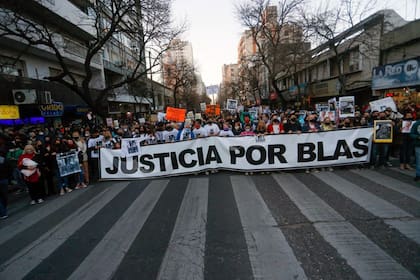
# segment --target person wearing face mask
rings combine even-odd
[[[87,145],[85,141],[80,135],[78,131],[74,131],[73,130],[72,135],[73,140],[77,147],[77,150],[79,154],[79,163],[81,164],[82,174],[83,180],[79,181],[79,187],[86,188],[89,183],[89,171],[88,160]]]
[[[317,118],[317,116],[313,114],[312,114],[308,116],[306,121],[303,126],[302,129],[303,132],[317,132],[320,130],[320,126],[316,118]]]
[[[220,130],[219,126],[215,123],[213,119],[210,119],[204,127],[204,129],[206,129],[208,137],[209,136],[217,136],[219,134]]]
[[[184,127],[178,133],[177,137],[177,141],[182,141],[195,139],[196,138],[194,133],[192,129],[191,128],[191,122],[190,120],[186,120],[184,124]]]
[[[253,130],[252,129],[251,125],[248,123],[249,124],[245,124],[244,131],[241,132],[240,136],[255,136],[255,134]]]
[[[329,117],[326,117],[323,122],[322,122],[320,127],[322,131],[330,131],[335,130],[335,126],[331,121]]]
[[[174,128],[173,124],[169,123],[168,123],[164,132],[163,133],[163,138],[166,144],[167,143],[171,143],[175,142],[178,134],[178,130]]]
[[[400,153],[400,169],[402,170],[406,169],[409,170],[413,170],[413,169],[410,165],[410,161],[414,148],[414,142],[411,138],[410,135],[411,127],[414,123],[414,119],[411,112],[406,112],[402,120],[399,125],[401,133],[401,143],[399,151]]]
[[[284,128],[285,132],[290,134],[291,133],[300,133],[302,132],[302,128],[300,124],[297,119],[296,115],[292,114],[289,118],[288,121],[284,124]]]
[[[202,125],[201,120],[196,120],[194,124],[194,129],[193,131],[196,137],[199,138],[207,137],[208,136],[207,131]]]
[[[239,121],[235,121],[233,125],[232,132],[235,136],[239,136],[243,130],[242,127],[241,122]]]
[[[222,137],[233,137],[234,135],[228,123],[224,123],[223,125],[223,129],[219,132],[219,136]]]
[[[273,118],[271,122],[267,127],[267,133],[272,134],[279,134],[284,133],[284,129],[283,125],[278,118]]]

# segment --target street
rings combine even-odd
[[[273,172],[269,174],[255,173],[251,176],[225,171],[208,175],[193,175],[145,180],[100,182],[85,189],[49,199],[43,204],[31,206],[26,201],[18,201],[10,206],[10,218],[0,222],[0,279],[239,279],[420,279],[420,186],[413,181],[414,171],[402,171],[396,168],[372,169],[345,168],[306,174],[302,171]]]

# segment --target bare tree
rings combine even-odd
[[[179,100],[188,101],[189,95],[193,94],[192,89],[195,85],[197,81],[195,72],[196,70],[194,66],[189,62],[184,59],[179,59],[173,63],[163,64],[163,75],[165,84],[172,89],[174,104],[176,108],[179,104]]]
[[[184,27],[172,27],[170,5],[172,0],[96,0],[86,1],[87,17],[80,21],[80,26],[85,24],[94,29],[90,37],[78,42],[83,46],[83,75],[77,75],[72,71],[72,67],[67,58],[66,49],[62,30],[47,18],[42,18],[40,14],[34,15],[23,0],[6,1],[0,0],[0,38],[10,38],[26,44],[26,50],[34,47],[50,51],[55,57],[61,68],[59,72],[43,78],[64,85],[79,96],[94,110],[100,107],[109,92],[115,89],[125,86],[145,77],[149,71],[154,71],[159,64],[162,53],[166,50],[169,42],[183,31]],[[130,59],[130,65],[123,63],[119,66],[125,73],[123,78],[107,84],[99,90],[99,94],[93,95],[91,85],[93,77],[92,62],[101,55],[104,47],[121,34],[137,42],[135,46],[127,47],[121,44],[122,50]],[[146,49],[152,53],[151,63],[147,66],[146,59]]]
[[[319,46],[312,50],[312,63],[316,63],[316,60],[326,55],[329,57],[331,76],[336,76],[338,80],[338,90],[340,95],[345,95],[350,85],[348,81],[348,73],[355,71],[352,69],[360,70],[358,66],[351,63],[359,64],[359,56],[370,59],[379,58],[380,50],[380,39],[384,29],[384,24],[391,24],[384,22],[384,14],[377,14],[372,18],[367,16],[372,12],[376,5],[376,1],[344,0],[340,0],[338,5],[334,7],[326,6],[321,8],[313,14],[307,13],[302,13],[306,30],[313,41],[318,42]],[[328,50],[327,54],[324,50]],[[347,66],[355,66],[350,68]]]
[[[302,25],[298,16],[306,0],[282,0],[277,2],[277,6],[271,6],[271,1],[267,0],[250,0],[246,2],[238,5],[236,9],[240,23],[250,30],[257,50],[256,57],[251,58],[258,61],[261,66],[261,72],[266,70],[271,90],[275,90],[284,105],[285,101],[280,92],[281,91],[277,83],[278,77],[290,73],[295,66],[301,63],[302,58],[307,53],[309,45],[303,39]]]

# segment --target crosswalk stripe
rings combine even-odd
[[[254,279],[278,279],[280,275],[284,279],[307,279],[305,274],[283,234],[271,214],[267,206],[250,178],[242,176],[230,176],[231,182],[239,212],[246,240],[248,247],[248,251],[254,276]]]
[[[302,213],[312,222],[329,221],[344,221],[345,219],[332,208],[316,195],[311,191],[306,188],[300,181],[290,174],[276,174],[272,176],[276,181],[299,208]],[[306,195],[301,195],[304,193]]]
[[[92,251],[85,259],[81,265],[76,269],[68,279],[110,279],[118,267],[135,238],[140,231],[167,185],[169,180],[152,181],[143,192],[130,206],[121,217],[108,232],[98,245]]]
[[[206,234],[208,195],[208,187],[209,181],[207,177],[205,178],[198,178],[190,179],[182,204],[180,208],[176,222],[169,245],[160,269],[157,279],[184,279],[186,280],[191,279],[197,280],[204,279],[204,258]]]
[[[351,172],[370,180],[375,182],[388,188],[403,194],[416,200],[420,202],[420,189],[413,186],[409,184],[402,182],[391,177],[371,170],[363,169],[365,170],[351,170]]]
[[[317,230],[347,261],[356,271],[362,279],[379,279],[383,280],[408,279],[415,279],[417,278],[397,263],[364,235],[359,232],[354,226],[347,222],[335,222],[331,223],[327,222],[321,222],[314,225]]]
[[[396,170],[395,171],[408,176],[413,177],[415,176],[415,171],[411,170],[402,170],[399,168],[392,168],[392,170]]]
[[[398,230],[406,236],[414,241],[418,244],[420,245],[420,220],[385,220],[385,222]]]
[[[316,209],[316,212],[323,211],[331,213],[336,211],[321,200],[314,197],[314,193],[309,190],[306,186],[294,178],[293,175],[287,174],[277,175],[272,175],[282,188],[289,196],[306,217],[312,222],[314,222],[314,226],[324,239],[334,247],[347,261],[355,270],[362,279],[413,279],[415,277],[397,263],[364,235],[357,230],[354,226],[344,220],[339,213],[331,214],[331,217],[326,219],[335,218],[330,222],[317,222],[318,215],[312,215],[312,209]],[[341,219],[336,218],[341,217]]]
[[[7,241],[13,237],[17,234],[25,230],[31,226],[37,223],[44,218],[53,213],[65,205],[73,201],[83,194],[85,190],[80,190],[64,197],[55,199],[42,207],[35,209],[30,213],[17,220],[10,224],[0,229],[0,245]]]
[[[412,217],[412,215],[408,213],[388,202],[374,195],[369,192],[362,189],[356,185],[342,178],[335,174],[331,173],[318,173],[314,175],[322,180],[331,187],[356,203],[374,215],[381,218],[393,218]]]
[[[40,263],[62,244],[77,230],[87,222],[129,184],[127,183],[119,183],[97,195],[91,202],[76,211],[32,243],[30,244],[13,257],[13,258],[1,265],[0,270],[0,279],[21,279]]]

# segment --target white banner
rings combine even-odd
[[[142,146],[141,155],[127,158],[121,157],[121,150],[100,149],[101,179],[129,179],[155,177],[194,173],[209,169],[221,169],[249,171],[291,169],[351,164],[369,161],[370,149],[372,138],[372,128],[359,128],[361,129],[340,130],[327,132],[295,134],[269,135],[265,136],[265,141],[261,142],[254,137],[211,137],[173,143],[146,146]]]

